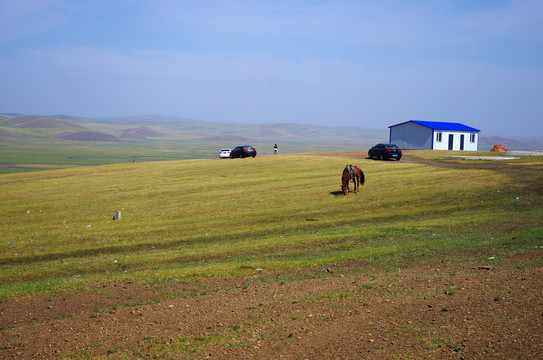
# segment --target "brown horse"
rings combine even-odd
[[[360,184],[364,185],[365,181],[365,176],[362,170],[356,166],[350,165],[346,165],[343,171],[342,178],[342,190],[345,196],[350,192],[349,183],[352,178],[354,187],[354,193],[358,193]]]

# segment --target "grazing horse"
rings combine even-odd
[[[342,190],[345,196],[350,192],[349,183],[352,178],[354,187],[354,193],[358,193],[360,184],[364,185],[365,181],[365,176],[362,170],[356,166],[351,165],[347,165],[343,171],[342,178]]]

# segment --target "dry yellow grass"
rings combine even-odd
[[[0,261],[2,265],[0,298],[8,298],[32,292],[79,287],[125,279],[147,282],[191,276],[227,276],[244,274],[239,267],[244,264],[274,270],[408,253],[429,247],[473,246],[478,238],[477,229],[486,224],[518,217],[516,210],[529,199],[517,200],[518,179],[513,179],[511,173],[489,169],[466,169],[440,168],[400,162],[385,162],[362,160],[356,163],[366,173],[366,184],[358,195],[340,195],[340,177],[344,165],[352,160],[338,156],[331,157],[303,154],[232,160],[190,160],[98,166],[0,176],[0,233],[6,234],[0,246]],[[530,210],[531,217],[541,215],[539,208]],[[112,220],[116,211],[121,211],[121,221]]]

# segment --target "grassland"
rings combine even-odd
[[[57,139],[34,139],[30,140],[14,139],[1,139],[0,144],[0,174],[12,174],[16,173],[89,166],[132,163],[134,160],[138,162],[147,162],[198,159],[217,159],[220,148],[242,145],[237,141],[221,141],[186,139],[163,139],[139,141],[107,142],[66,141]],[[316,144],[309,141],[281,141],[279,150],[281,154],[290,154],[315,151],[343,151],[352,147],[352,145],[322,144]],[[259,156],[273,154],[273,142],[269,141],[253,141],[249,143],[257,148]],[[369,146],[360,144],[359,148],[364,149]]]
[[[52,140],[35,140],[29,141],[12,139],[0,141],[0,174],[69,168],[84,166],[92,166],[123,163],[130,163],[135,160],[140,162],[208,158],[215,158],[219,151],[210,144],[203,145],[199,144],[161,141],[119,142],[95,142]]]
[[[406,162],[381,162],[364,159],[362,153],[356,162],[366,174],[366,184],[358,195],[345,196],[339,193],[341,167],[354,160],[340,155],[302,154],[238,160],[186,160],[91,166],[41,172],[0,175],[0,233],[4,234],[0,249],[0,299],[6,300],[31,294],[87,288],[95,284],[110,284],[122,281],[145,283],[194,278],[244,276],[249,268],[261,268],[267,271],[281,271],[348,262],[363,259],[383,267],[401,260],[428,254],[450,253],[451,249],[458,249],[459,253],[491,254],[526,251],[541,243],[543,213],[541,160],[529,158],[509,167],[435,167]],[[122,220],[111,220],[117,211],[121,211]],[[514,238],[515,246],[503,247]],[[429,158],[437,155],[425,152]]]
[[[543,160],[535,156],[513,161],[441,161],[446,152],[407,151],[401,162],[368,160],[365,153],[308,153],[229,160],[210,159],[130,162],[0,175],[0,265],[0,358],[89,359],[240,359],[369,358],[376,359],[421,358],[436,359],[539,358],[542,350],[540,319],[542,281]],[[360,193],[344,196],[340,191],[340,173],[346,163],[354,163],[364,170],[367,180]],[[117,211],[121,212],[121,220],[112,220]]]
[[[380,130],[332,128],[289,124],[248,125],[181,121],[135,120],[131,121],[124,120],[95,122],[81,119],[77,123],[65,120],[29,115],[25,115],[13,117],[0,115],[0,174],[124,163],[193,159],[216,159],[220,149],[249,144],[257,148],[259,156],[273,154],[273,144],[278,143],[280,154],[288,154],[315,151],[344,151],[350,149],[366,149],[376,142],[386,138],[385,132]],[[343,138],[342,142],[335,141],[339,137]]]

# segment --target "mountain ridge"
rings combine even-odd
[[[283,142],[324,143],[329,144],[341,142],[354,145],[352,147],[368,146],[373,143],[388,141],[388,129],[363,128],[352,126],[331,127],[319,125],[284,123],[246,124],[213,122],[189,119],[177,116],[157,115],[145,115],[99,118],[80,117],[65,114],[49,115],[37,115],[13,113],[0,113],[0,138],[52,138],[76,141],[146,141],[151,139],[174,140],[229,141]],[[486,148],[490,150],[494,145],[501,144],[510,150],[530,150],[543,148],[543,143],[538,137],[498,136],[486,136],[482,133],[479,138],[479,149],[484,152]]]

